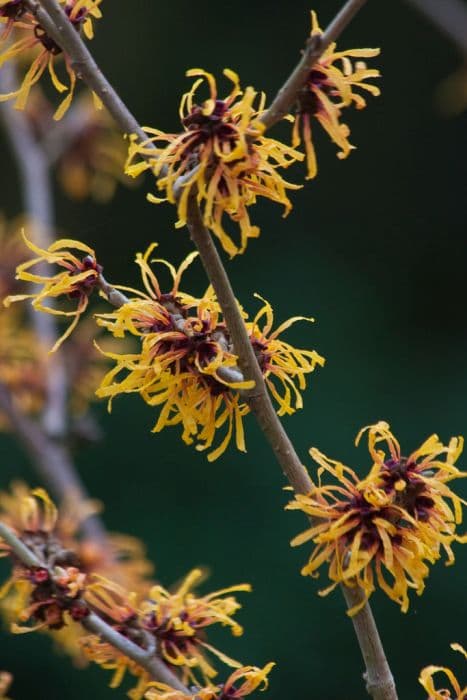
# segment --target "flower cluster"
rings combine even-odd
[[[11,92],[0,95],[0,101],[14,99],[16,109],[24,109],[32,88],[40,79],[44,72],[48,72],[54,88],[60,93],[68,92],[55,112],[54,119],[59,120],[68,109],[72,101],[76,83],[76,75],[70,59],[40,24],[37,19],[22,0],[0,0],[0,25],[5,25],[0,37],[0,42],[6,46],[0,54],[0,67],[9,61],[16,59],[24,60],[27,56],[30,65],[23,78],[20,87]],[[70,23],[78,32],[82,32],[87,39],[93,39],[93,22],[101,17],[99,6],[102,0],[59,0]],[[67,85],[60,79],[56,70],[57,57],[64,55],[65,70],[67,77]],[[13,43],[6,43],[13,31],[15,35]]]
[[[88,305],[90,295],[99,285],[102,268],[96,260],[94,251],[85,244],[67,239],[60,239],[51,244],[47,250],[42,249],[24,237],[26,244],[38,257],[21,264],[17,268],[17,279],[42,285],[42,289],[38,292],[29,294],[20,294],[8,296],[3,302],[6,307],[14,302],[32,299],[32,305],[36,310],[66,317],[73,317],[72,323],[54,345],[50,352],[54,352],[72,332]],[[76,308],[71,310],[60,310],[46,303],[48,299],[54,299],[66,296],[71,300],[77,300]],[[50,277],[44,275],[44,263],[57,265],[65,270]],[[71,250],[75,250],[87,254],[81,259]],[[39,273],[30,272],[30,268],[39,266]]]
[[[431,665],[422,669],[419,678],[419,682],[428,694],[427,700],[465,700],[467,697],[467,684],[462,689],[460,683],[450,668]],[[444,674],[448,679],[451,685],[452,691],[446,688],[442,689],[435,688],[434,676],[440,673]],[[467,660],[467,651],[459,644],[455,643],[450,645],[453,650],[461,653]]]
[[[144,548],[139,541],[126,535],[109,534],[104,542],[79,535],[82,522],[98,513],[99,505],[93,502],[83,503],[71,494],[59,512],[43,489],[29,490],[23,483],[12,484],[11,492],[0,492],[0,519],[29,547],[44,561],[44,567],[27,567],[21,564],[13,556],[13,574],[0,591],[3,613],[12,624],[14,632],[23,632],[41,629],[52,631],[56,642],[81,666],[85,658],[82,654],[79,630],[68,624],[70,620],[80,620],[89,610],[89,606],[82,597],[90,575],[97,573],[108,576],[142,595],[147,591],[151,584],[152,565],[146,560]],[[0,556],[10,556],[10,547],[0,540]]]
[[[91,608],[116,629],[137,644],[154,640],[164,662],[174,671],[181,672],[182,681],[198,683],[198,672],[206,683],[218,673],[206,656],[207,652],[229,666],[236,668],[242,666],[207,642],[207,629],[215,625],[229,626],[235,636],[242,634],[242,628],[232,617],[241,606],[230,593],[252,590],[248,584],[236,585],[198,598],[191,590],[203,575],[199,570],[193,570],[173,593],[159,585],[151,587],[142,600],[105,578],[96,576],[87,588],[86,599]],[[83,641],[84,651],[88,658],[115,672],[111,684],[114,688],[121,683],[124,672],[128,671],[139,678],[138,686],[145,686],[147,678],[142,669],[136,669],[125,656],[95,636],[89,636]]]
[[[225,683],[216,685],[211,685],[201,688],[194,688],[192,694],[188,695],[174,689],[162,683],[156,682],[151,682],[144,697],[148,700],[236,700],[251,694],[256,690],[266,690],[268,686],[268,676],[275,663],[270,662],[263,669],[252,666],[247,666],[239,668],[231,674]]]
[[[293,121],[292,145],[298,147],[303,139],[305,148],[308,174],[307,179],[315,178],[317,171],[317,165],[312,133],[312,119],[317,120],[339,149],[338,158],[345,159],[353,148],[348,139],[350,132],[348,126],[340,121],[342,109],[353,105],[359,110],[366,106],[365,98],[354,90],[358,88],[377,97],[380,93],[379,88],[365,81],[381,76],[377,69],[368,69],[363,61],[359,60],[354,64],[351,59],[372,58],[380,54],[380,49],[354,49],[343,51],[336,51],[336,43],[331,43],[310,71],[307,81],[298,95],[296,111]],[[316,13],[312,11],[312,37],[321,35],[322,31],[318,23]]]
[[[153,569],[145,559],[141,545],[130,538],[109,535],[103,540],[90,540],[79,534],[81,524],[99,509],[94,503],[83,503],[71,496],[59,512],[43,489],[28,490],[23,484],[15,484],[11,493],[0,492],[0,519],[35,557],[34,565],[27,565],[17,548],[0,538],[0,556],[10,556],[13,566],[12,576],[0,590],[3,610],[15,633],[48,630],[60,646],[79,664],[89,660],[113,672],[111,687],[119,686],[127,672],[136,678],[136,685],[129,694],[133,700],[140,700],[148,689],[155,692],[150,676],[145,669],[102,637],[83,631],[82,626],[72,623],[81,622],[92,613],[125,638],[149,654],[157,652],[168,671],[184,683],[207,684],[199,696],[205,700],[235,699],[250,693],[265,681],[272,664],[262,669],[244,667],[209,643],[208,634],[213,626],[229,628],[234,636],[242,635],[243,629],[233,617],[241,606],[232,594],[252,590],[248,584],[240,584],[199,596],[193,590],[203,577],[203,573],[195,568],[172,592],[153,583],[149,577]],[[223,686],[212,686],[212,680],[218,673],[214,661],[219,661],[236,670]]]
[[[261,196],[283,205],[286,214],[292,209],[286,190],[299,188],[284,180],[277,170],[304,158],[302,154],[281,142],[264,136],[264,128],[259,119],[264,110],[264,94],[260,98],[258,106],[254,106],[257,94],[252,87],[241,90],[238,76],[232,70],[225,70],[224,74],[233,84],[228,96],[220,100],[214,76],[202,70],[195,69],[187,71],[187,76],[196,78],[191,90],[183,96],[180,107],[180,116],[183,132],[175,134],[165,133],[157,129],[147,128],[148,140],[142,144],[135,139],[131,142],[126,172],[133,177],[150,168],[156,178],[158,187],[164,194],[163,198],[148,195],[150,201],[156,203],[167,201],[177,205],[178,215],[177,228],[186,225],[189,200],[192,194],[201,206],[204,224],[218,237],[224,249],[232,256],[244,251],[249,239],[259,236],[259,228],[250,224],[248,209]],[[226,231],[223,221],[224,214],[240,227],[240,241],[236,242]],[[208,84],[210,97],[199,104],[195,101],[197,90],[205,80]]]
[[[243,418],[250,410],[241,392],[252,388],[252,382],[245,381],[237,365],[238,359],[233,348],[229,333],[211,289],[200,299],[180,291],[181,276],[197,254],[190,254],[177,270],[164,260],[155,260],[168,268],[172,278],[172,290],[162,293],[158,279],[149,265],[153,244],[144,255],[137,256],[146,291],[128,290],[137,295],[112,313],[99,315],[98,322],[105,327],[117,338],[133,335],[141,339],[140,353],[124,354],[106,353],[116,364],[105,377],[97,393],[110,401],[119,394],[137,392],[150,406],[162,406],[153,431],[158,432],[166,426],[182,424],[182,438],[188,444],[197,441],[197,450],[210,449],[218,429],[226,425],[227,431],[220,445],[207,456],[213,461],[224,452],[235,431],[235,440],[238,450],[245,450]],[[246,327],[266,382],[278,404],[279,415],[290,414],[302,407],[301,391],[305,388],[305,376],[325,361],[314,351],[296,349],[279,338],[280,334],[300,317],[291,319],[273,331],[273,314],[269,304],[265,302],[253,322],[246,322]]]
[[[325,595],[341,583],[350,586],[360,586],[365,595],[363,602],[348,611],[352,615],[359,610],[375,589],[375,583],[406,612],[409,606],[409,589],[414,589],[419,595],[423,592],[429,567],[440,558],[443,550],[447,555],[447,564],[454,563],[453,542],[467,543],[467,538],[457,534],[456,528],[462,521],[462,505],[466,503],[449,488],[448,482],[467,475],[456,468],[455,463],[463,447],[462,438],[453,438],[445,447],[434,434],[408,457],[402,456],[399,444],[391,432],[387,423],[380,422],[362,430],[357,437],[357,444],[364,432],[368,431],[369,451],[374,463],[367,477],[361,481],[353,470],[312,448],[311,455],[318,465],[319,484],[309,494],[296,496],[286,508],[304,511],[312,520],[312,527],[294,539],[292,544],[297,545],[312,540],[315,546],[308,563],[302,570],[303,575],[316,576],[318,568],[324,563],[328,564],[328,576],[333,583],[320,594]],[[334,485],[323,485],[320,478],[327,472],[338,482]],[[385,442],[389,454],[378,447],[381,442]]]
[[[74,620],[80,620],[90,612],[82,599],[86,575],[77,567],[74,554],[63,547],[53,535],[57,519],[57,510],[43,489],[36,489],[23,497],[20,502],[21,510],[15,511],[16,521],[15,531],[26,545],[41,556],[44,566],[27,566],[21,562],[14,566],[13,574],[0,591],[0,599],[4,597],[13,589],[17,595],[15,602],[17,617],[21,624],[13,623],[12,630],[19,633],[40,629],[57,630],[62,629],[67,623],[69,617]],[[10,545],[0,540],[0,555],[11,555]]]

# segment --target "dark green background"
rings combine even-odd
[[[389,421],[407,453],[435,430],[444,439],[467,432],[467,330],[465,282],[466,256],[467,113],[447,121],[435,111],[433,96],[438,83],[459,65],[452,46],[403,2],[373,0],[343,36],[341,47],[381,46],[382,94],[363,112],[346,115],[358,150],[341,163],[328,139],[318,137],[319,178],[294,195],[294,209],[286,221],[273,203],[259,204],[252,215],[263,235],[227,267],[240,301],[252,310],[257,308],[251,294],[257,290],[272,302],[279,321],[294,314],[315,315],[317,324],[295,328],[288,337],[303,347],[314,347],[328,359],[325,369],[317,371],[305,396],[305,410],[284,422],[305,461],[311,444],[363,471],[369,463],[364,447],[356,451],[352,442],[359,427],[382,418]],[[319,584],[298,574],[309,550],[289,548],[289,539],[305,526],[298,513],[285,513],[284,479],[252,418],[247,420],[248,455],[231,450],[214,465],[181,442],[176,428],[153,437],[149,432],[154,416],[139,400],[121,399],[109,418],[103,405],[98,409],[107,437],[101,444],[78,455],[79,468],[92,494],[105,501],[107,526],[139,536],[146,542],[161,581],[168,585],[198,563],[213,571],[206,589],[251,580],[254,588],[239,616],[247,631],[239,641],[222,634],[214,637],[228,653],[249,664],[276,660],[269,699],[360,700],[366,695],[360,678],[363,666],[339,591],[323,600],[316,595]],[[190,83],[183,71],[199,65],[217,74],[226,66],[238,71],[243,81],[272,95],[290,70],[309,30],[308,3],[232,2],[161,2],[137,0],[126,2],[103,2],[105,17],[92,48],[106,73],[143,123],[176,131],[178,100]],[[378,592],[371,600],[403,700],[424,697],[416,679],[423,664],[457,662],[448,642],[465,640],[465,553],[459,548],[456,568],[435,567],[422,598],[414,598],[407,616]],[[130,260],[152,240],[159,240],[161,255],[177,262],[191,249],[186,232],[173,230],[174,209],[147,204],[144,187],[134,191],[120,191],[110,206],[75,205],[58,194],[58,224],[68,234],[94,245],[110,279],[125,283],[138,279]],[[14,698],[120,698],[124,692],[107,690],[108,673],[97,669],[78,671],[52,654],[50,640],[36,635],[13,637],[5,633],[0,638],[0,666],[15,673]],[[26,459],[9,438],[1,437],[2,486],[19,473],[35,482]],[[20,212],[17,178],[2,144],[1,205],[10,216]],[[324,25],[341,5],[336,0],[316,0],[315,6]],[[199,264],[188,278],[199,291],[206,284]],[[303,171],[297,168],[288,178],[299,181]]]

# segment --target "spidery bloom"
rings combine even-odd
[[[50,352],[54,352],[72,332],[88,305],[90,295],[98,285],[102,267],[97,263],[94,251],[83,243],[69,239],[60,239],[51,244],[47,250],[41,249],[23,236],[27,246],[39,256],[20,265],[17,269],[17,279],[42,285],[42,289],[36,293],[12,295],[6,298],[3,303],[7,307],[13,302],[31,299],[33,307],[39,311],[67,317],[73,317],[72,323],[54,345]],[[46,304],[46,299],[54,299],[65,295],[71,300],[77,300],[77,305],[75,309],[70,311],[57,309]],[[43,274],[43,263],[58,265],[65,270],[50,277]],[[73,249],[87,254],[80,260],[72,251]],[[28,270],[35,266],[40,266],[40,273],[33,273]]]
[[[142,346],[139,352],[121,354],[105,353],[116,364],[104,378],[97,392],[98,396],[109,398],[109,409],[113,398],[124,393],[139,393],[146,403],[160,409],[153,431],[158,432],[168,426],[181,425],[183,442],[190,444],[196,441],[197,450],[210,449],[220,429],[226,430],[222,442],[207,455],[210,461],[218,459],[235,435],[236,448],[245,452],[243,418],[250,410],[242,391],[253,388],[253,382],[245,380],[238,368],[238,358],[234,351],[229,332],[211,288],[200,299],[180,291],[181,276],[197,254],[189,255],[177,270],[164,260],[151,261],[167,266],[172,278],[171,292],[162,292],[158,279],[149,264],[152,245],[144,256],[138,255],[137,262],[142,272],[145,292],[119,287],[136,295],[114,312],[99,315],[98,323],[106,328],[118,339],[130,335],[138,337]],[[246,322],[246,327],[267,384],[279,406],[280,415],[292,413],[302,406],[301,392],[305,387],[305,376],[325,361],[315,351],[299,350],[279,339],[279,335],[300,317],[291,319],[272,331],[273,315],[269,303],[265,303],[253,322]]]
[[[250,224],[248,209],[261,196],[283,205],[286,214],[292,209],[286,190],[299,188],[284,180],[277,170],[304,158],[298,151],[263,135],[264,128],[258,120],[264,109],[265,96],[261,96],[257,107],[253,106],[258,95],[251,86],[242,91],[238,76],[232,70],[224,69],[224,74],[232,84],[231,92],[223,99],[219,98],[215,78],[204,70],[192,69],[187,72],[187,76],[197,78],[190,91],[183,96],[179,110],[183,131],[177,134],[166,133],[157,129],[145,128],[149,140],[141,144],[134,138],[130,146],[126,173],[135,176],[146,170],[151,169],[164,196],[160,198],[148,194],[149,201],[156,203],[167,201],[177,205],[178,215],[177,228],[186,226],[189,197],[193,193],[201,207],[204,223],[219,239],[225,250],[232,256],[244,251],[249,239],[259,236],[259,228]],[[239,243],[226,231],[223,220],[224,214],[239,226]],[[199,104],[195,101],[198,89],[205,80],[208,84],[209,98]]]
[[[72,657],[75,665],[82,666],[86,663],[81,644],[82,631],[80,627],[67,624],[68,618],[80,620],[88,608],[82,594],[91,574],[111,576],[115,581],[134,590],[141,595],[145,595],[151,584],[152,565],[146,560],[144,548],[137,539],[123,535],[109,533],[104,543],[85,537],[80,531],[81,525],[87,518],[96,514],[101,507],[94,501],[82,502],[71,493],[58,512],[45,492],[40,489],[32,491],[23,483],[13,483],[10,492],[0,492],[0,518],[28,547],[32,547],[47,564],[47,569],[30,569],[15,564],[12,576],[3,589],[2,612],[9,623],[24,622],[27,614],[31,613],[30,624],[26,629],[43,629],[53,633],[54,640],[62,650]],[[32,625],[35,620],[41,624],[40,609],[31,608],[31,602],[39,602],[48,604],[47,617],[47,624]],[[6,544],[0,542],[0,553],[7,557],[11,552]],[[50,604],[50,592],[62,605],[57,609]],[[52,612],[60,624],[50,625]],[[71,590],[77,595],[70,599]],[[67,590],[64,585],[68,575]],[[20,630],[16,624],[14,631]],[[54,590],[57,585],[59,594]]]
[[[467,542],[467,538],[456,534],[456,527],[462,523],[462,506],[467,504],[446,485],[453,480],[467,476],[467,472],[462,472],[454,465],[463,450],[463,438],[452,438],[447,446],[441,443],[437,435],[432,435],[420,447],[407,457],[402,455],[400,445],[384,421],[362,429],[357,437],[357,445],[363,434],[368,431],[368,448],[374,464],[367,478],[362,483],[364,488],[367,483],[375,493],[375,500],[390,498],[393,503],[403,508],[416,522],[417,536],[428,546],[436,550],[442,547],[447,555],[447,564],[454,564],[454,555],[451,546],[453,542]],[[382,442],[386,449],[378,449]]]
[[[43,74],[47,71],[54,87],[59,93],[68,92],[55,112],[54,119],[59,120],[68,109],[72,101],[76,83],[76,75],[69,57],[47,33],[33,14],[29,12],[22,0],[0,0],[0,23],[6,26],[0,37],[0,42],[5,42],[5,47],[0,54],[0,67],[9,61],[18,59],[23,60],[26,55],[31,62],[19,88],[11,92],[0,95],[0,101],[15,99],[15,108],[24,109],[32,87],[39,81]],[[101,17],[99,6],[102,0],[59,0],[70,22],[77,32],[82,32],[87,39],[93,39],[93,22]],[[63,54],[64,59],[67,85],[58,75],[56,69],[57,58]],[[15,34],[13,43],[6,45],[6,40],[13,30]]]
[[[299,316],[293,317],[278,326],[274,331],[272,330],[274,317],[272,307],[266,300],[262,299],[264,305],[257,314],[253,322],[246,324],[250,339],[268,387],[278,406],[278,415],[289,415],[303,407],[303,401],[301,393],[306,387],[306,375],[314,371],[316,366],[323,366],[325,361],[316,351],[298,349],[278,338],[281,334],[297,321],[306,321],[313,322],[314,319]],[[262,321],[263,327],[259,328]]]
[[[234,597],[226,594],[251,590],[251,586],[247,584],[236,585],[199,597],[191,591],[202,576],[202,571],[194,569],[185,579],[175,592],[171,593],[161,586],[155,586],[149,591],[148,599],[141,604],[141,616],[142,626],[156,638],[163,659],[171,666],[182,669],[183,682],[192,681],[196,683],[196,669],[200,671],[205,682],[216,675],[216,670],[206,658],[206,652],[216,657],[229,666],[239,668],[239,664],[208,643],[206,639],[206,631],[213,625],[228,626],[234,636],[240,636],[243,632],[242,627],[232,618],[241,606]]]
[[[356,87],[377,97],[380,93],[379,88],[365,81],[380,77],[380,71],[373,69],[368,69],[363,61],[358,60],[353,64],[352,59],[372,58],[380,54],[380,49],[353,49],[345,51],[336,51],[336,43],[331,43],[311,69],[306,84],[299,93],[293,127],[292,144],[296,148],[303,140],[305,148],[308,173],[307,179],[313,179],[317,173],[317,164],[312,132],[312,124],[315,119],[324,129],[339,149],[338,157],[342,159],[347,157],[353,148],[348,139],[350,134],[348,126],[340,121],[343,108],[354,105],[358,110],[367,106],[364,97],[356,91]],[[312,10],[311,15],[312,24],[311,37],[323,34],[315,14]]]
[[[445,667],[430,665],[421,670],[419,678],[419,682],[428,694],[427,700],[466,700],[467,696],[467,684],[462,689],[460,683],[450,669]],[[444,674],[450,682],[451,690],[447,688],[439,689],[435,688],[435,681],[434,676],[437,674]],[[467,651],[459,644],[455,643],[450,645],[453,650],[462,653],[467,660]]]
[[[446,481],[464,476],[454,465],[462,446],[461,439],[453,439],[447,447],[442,445],[434,435],[408,458],[402,458],[394,446],[396,442],[385,422],[363,429],[369,432],[370,453],[375,462],[367,478],[361,481],[356,473],[341,463],[330,459],[314,448],[310,453],[320,467],[318,471],[319,482],[308,495],[298,495],[286,508],[304,511],[312,520],[312,527],[294,539],[292,545],[298,545],[312,540],[315,546],[308,562],[302,570],[303,575],[316,576],[321,564],[327,564],[329,578],[333,583],[320,594],[325,595],[341,583],[350,586],[359,586],[365,594],[363,602],[350,610],[348,614],[353,615],[360,609],[375,589],[376,584],[406,612],[409,606],[409,590],[414,589],[419,595],[423,592],[429,567],[440,558],[440,549],[444,548],[448,555],[448,564],[453,562],[452,541],[465,542],[465,538],[458,536],[454,530],[461,519],[460,507],[463,502],[446,485]],[[375,442],[385,439],[393,450],[391,458],[386,460],[383,453],[374,449]],[[322,474],[330,474],[337,483],[322,485]],[[441,453],[447,455],[444,463],[437,459]]]
[[[137,596],[127,592],[124,588],[101,576],[94,576],[87,588],[85,597],[88,604],[111,626],[141,648],[147,649],[148,637],[144,635],[138,623]],[[120,686],[127,673],[137,679],[136,685],[128,694],[132,700],[141,700],[150,678],[149,674],[140,666],[106,641],[95,635],[88,635],[79,640],[82,650],[86,658],[105,669],[114,671],[109,685],[112,689]]]
[[[268,675],[275,664],[271,662],[267,664],[263,669],[252,666],[241,667],[232,673],[225,683],[217,685],[210,685],[203,688],[195,688],[192,695],[187,695],[170,687],[165,684],[157,682],[151,682],[145,696],[146,700],[188,700],[192,698],[195,700],[235,700],[251,694],[257,690],[263,691],[267,689],[268,685]]]
[[[12,631],[18,633],[28,632],[41,629],[58,630],[64,627],[69,619],[82,620],[89,612],[81,597],[84,589],[86,576],[74,563],[69,551],[63,548],[53,535],[57,519],[57,510],[45,491],[41,489],[35,489],[22,499],[20,512],[16,513],[15,531],[19,538],[45,561],[45,567],[27,566],[21,563],[15,563],[11,577],[0,590],[0,599],[4,598],[13,588],[16,592],[14,612],[20,624],[13,622]],[[11,555],[10,546],[0,539],[0,556]]]

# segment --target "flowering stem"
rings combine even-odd
[[[297,493],[306,493],[310,491],[312,483],[274,409],[269,397],[228,277],[209,233],[204,224],[196,201],[193,196],[189,203],[188,225],[192,239],[197,247],[208,276],[215,290],[230,332],[245,378],[255,380],[255,388],[247,394],[247,399],[275,453],[280,464],[289,481]],[[30,7],[43,27],[69,56],[78,75],[96,92],[123,132],[136,134],[139,139],[146,141],[146,134],[100,70],[78,34],[73,28],[56,0],[26,0],[26,4]],[[310,68],[330,43],[336,39],[367,0],[349,0],[321,37],[311,39],[299,64],[279,92],[268,111],[262,116],[266,127],[273,125],[286,113],[306,79]],[[367,687],[374,700],[397,700],[394,682],[370,608],[367,602],[362,610],[352,618],[355,630],[366,666]],[[343,590],[348,604],[351,608],[362,594],[361,590],[348,588]]]
[[[408,3],[413,6],[424,15],[443,33],[457,46],[463,56],[467,57],[467,9],[465,3],[460,0],[445,0],[441,3],[437,0],[407,0]]]
[[[140,666],[155,680],[165,683],[186,694],[190,694],[189,691],[167,667],[157,655],[153,649],[147,650],[140,647],[118,632],[104,621],[95,612],[91,612],[81,620],[81,624],[86,630],[95,634]],[[48,568],[45,563],[22,542],[8,526],[0,521],[0,538],[8,544],[14,554],[25,566],[30,567]],[[50,576],[53,577],[53,571],[49,571]]]
[[[348,0],[328,26],[323,34],[310,37],[307,42],[301,59],[289,77],[280,89],[267,111],[262,115],[261,120],[267,130],[286,115],[306,81],[312,67],[329,45],[336,40],[361,8],[366,4],[367,0]]]
[[[187,219],[191,237],[198,249],[205,269],[214,289],[229,329],[244,377],[255,381],[255,388],[246,394],[248,402],[273,450],[289,482],[297,494],[309,493],[313,485],[310,478],[274,409],[236,301],[231,284],[209,231],[205,228],[195,197],[192,197],[189,203]],[[398,700],[393,678],[369,603],[366,603],[360,612],[351,618],[366,666],[366,679],[368,691],[375,700]],[[354,607],[362,598],[363,593],[360,589],[341,586],[348,608]]]
[[[277,415],[268,394],[261,371],[245,327],[244,321],[239,310],[230,281],[211,237],[204,224],[194,195],[189,201],[187,222],[191,237],[199,252],[208,277],[215,291],[229,330],[244,378],[255,382],[255,388],[244,393],[251,408],[273,448],[277,458],[288,480],[297,493],[308,493],[312,487],[312,483]]]

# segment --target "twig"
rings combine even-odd
[[[467,8],[464,2],[457,0],[422,0],[406,0],[407,3],[415,8],[426,17],[444,34],[455,44],[464,58],[467,56]]]
[[[189,205],[189,227],[191,235],[200,252],[201,259],[221,305],[245,378],[255,380],[255,388],[249,395],[250,404],[287,477],[298,494],[310,491],[311,481],[272,406],[229,281],[209,232],[204,226],[198,206],[192,196]],[[34,0],[25,0],[44,28],[70,57],[79,74],[97,93],[124,132],[136,134],[141,140],[146,140],[146,135],[99,69],[78,34],[74,31],[56,0],[39,0],[47,12]],[[397,700],[393,678],[368,603],[352,620],[367,669],[367,687],[375,700]],[[299,65],[273,102],[273,112],[264,114],[266,127],[274,124],[290,106],[308,74],[304,72],[305,65],[308,71],[311,64]],[[320,39],[320,47],[313,48],[313,60],[317,60],[326,46],[325,41],[334,41],[359,9],[365,4],[366,0],[349,0]],[[348,604],[353,606],[363,594],[357,589],[345,589],[344,593]]]
[[[312,67],[329,45],[338,38],[361,8],[366,4],[367,0],[348,0],[328,26],[323,34],[309,37],[301,59],[289,77],[280,89],[267,111],[262,115],[261,120],[267,129],[274,125],[286,115],[296,99],[297,95],[305,83]]]
[[[190,694],[188,690],[162,661],[152,649],[149,651],[140,647],[114,629],[94,612],[90,612],[81,622],[82,626],[88,631],[99,636],[103,640],[108,643],[144,669],[152,679],[168,684],[186,694]],[[11,548],[17,558],[26,566],[33,567],[47,568],[44,562],[23,543],[8,526],[0,521],[0,536]],[[53,571],[49,571],[50,575],[53,579]]]

